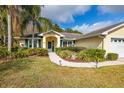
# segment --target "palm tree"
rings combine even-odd
[[[27,17],[28,17],[24,22],[24,24],[26,24],[30,22],[31,20],[32,22],[32,48],[34,48],[34,35],[35,31],[34,31],[36,27],[39,31],[45,32],[48,31],[51,27],[52,26],[52,22],[48,19],[40,16],[41,14],[41,7],[42,7],[44,6],[39,6],[33,5],[35,6],[23,6],[26,7],[24,8],[28,10],[28,12],[26,11]]]
[[[43,17],[39,17],[39,21],[42,25],[42,31],[45,32],[50,31],[48,30],[52,29],[52,21],[48,19]]]

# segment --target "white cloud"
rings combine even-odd
[[[98,10],[99,10],[103,13],[124,13],[124,5],[100,5],[102,6],[98,6]]]
[[[85,34],[96,30],[110,25],[114,23],[111,21],[100,21],[102,22],[97,22],[91,25],[87,24],[83,24],[79,26],[79,25],[74,26],[72,29],[77,30]]]
[[[45,17],[49,18],[55,21],[63,23],[72,22],[74,22],[74,16],[77,15],[82,15],[87,12],[90,8],[90,6],[85,5],[79,6],[81,5],[48,5],[43,8],[42,9],[42,14],[41,15]]]

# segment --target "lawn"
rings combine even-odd
[[[76,68],[62,67],[56,65],[50,62],[49,58],[47,57],[31,57],[29,58],[19,59],[12,62],[0,63],[0,87],[40,87],[124,87],[124,65],[120,66],[105,67],[97,69],[80,68]]]

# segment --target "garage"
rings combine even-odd
[[[113,51],[111,52],[119,54],[119,57],[124,57],[124,38],[111,38],[110,51]]]

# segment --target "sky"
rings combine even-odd
[[[124,21],[124,5],[45,5],[42,9],[41,15],[44,17],[49,18],[54,23],[58,24],[61,28],[65,29],[69,28],[80,31],[81,32],[85,34],[96,30],[113,24]]]

